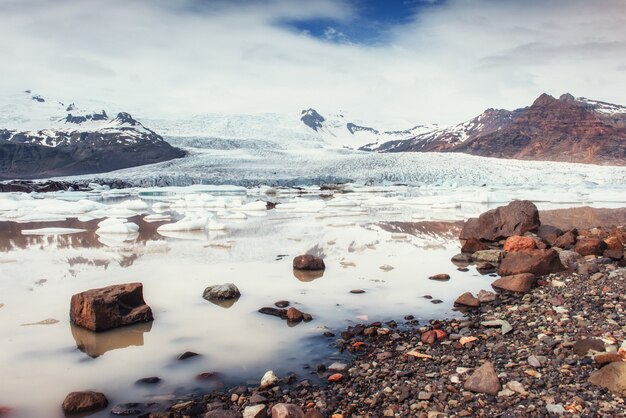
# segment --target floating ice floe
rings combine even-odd
[[[254,201],[256,202],[252,202],[242,205],[239,209],[242,211],[265,211],[267,210],[267,206],[266,202],[260,201]]]
[[[247,218],[246,214],[240,213],[239,213],[218,212],[217,216],[222,219],[231,220],[246,220]]]
[[[161,225],[157,230],[159,233],[164,232],[173,232],[196,231],[201,231],[206,229],[208,218],[204,217],[186,217],[176,222],[168,224]]]
[[[122,202],[115,206],[118,208],[132,210],[132,211],[139,212],[145,211],[149,208],[148,207],[147,203],[142,200],[138,199],[132,199],[134,200],[129,200]]]
[[[71,228],[58,228],[50,227],[48,228],[43,228],[27,230],[21,230],[22,235],[62,235],[73,234],[87,231],[85,229]]]
[[[208,225],[208,229],[212,231],[221,231],[225,229],[225,225],[221,223],[214,221],[216,220],[210,219]]]
[[[99,235],[120,234],[120,235],[137,233],[139,230],[139,226],[136,224],[131,222],[127,222],[126,219],[114,218],[109,218],[105,220],[98,223],[98,228],[95,232]]]
[[[167,221],[171,220],[171,216],[168,214],[149,214],[151,215],[147,215],[142,219],[147,222],[152,222]]]

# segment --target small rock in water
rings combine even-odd
[[[225,283],[227,284],[216,285],[210,286],[205,289],[203,293],[203,298],[210,301],[219,301],[232,299],[239,298],[241,294],[237,286],[232,283]]]
[[[394,268],[393,266],[386,264],[381,266],[380,265],[380,270],[382,270],[386,272],[393,270]]]
[[[199,354],[194,352],[188,351],[186,352],[185,352],[178,357],[178,360],[185,360],[194,357],[199,356]]]
[[[279,308],[285,308],[289,306],[290,304],[290,302],[285,300],[280,300],[282,301],[276,301],[274,305]]]
[[[148,377],[139,379],[136,383],[143,384],[155,384],[160,382],[162,380],[158,377],[154,376],[152,377]]]
[[[308,254],[304,255],[301,255],[294,258],[293,263],[293,268],[297,270],[325,270],[325,265],[323,259],[319,257]]]
[[[450,279],[450,276],[447,274],[442,273],[440,274],[436,274],[432,276],[429,277],[430,280],[442,281],[446,281]]]
[[[259,389],[262,390],[268,389],[278,385],[279,381],[278,377],[276,376],[272,370],[270,370],[265,373],[261,380],[260,384]]]
[[[351,290],[350,293],[355,294],[361,294],[365,293],[365,291],[361,289],[353,289],[355,290]]]
[[[443,303],[443,301],[438,299],[433,299],[429,301],[433,304],[439,304]]]
[[[58,323],[59,321],[53,318],[49,318],[38,322],[21,324],[21,326],[25,326],[42,325],[50,325]]]
[[[124,404],[119,404],[112,408],[110,412],[112,415],[123,416],[137,415],[142,413],[144,405],[137,403],[122,403]]]
[[[99,392],[87,391],[82,392],[72,392],[67,395],[62,405],[63,411],[67,414],[76,414],[94,412],[106,408],[108,401],[105,395]]]
[[[287,311],[287,320],[291,322],[299,322],[299,321],[303,320],[303,313],[299,310],[293,307],[289,307]]]

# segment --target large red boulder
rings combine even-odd
[[[581,255],[584,256],[592,255],[601,256],[607,248],[607,244],[602,240],[603,239],[586,237],[587,238],[579,238],[575,246],[574,250]]]
[[[471,237],[464,243],[461,249],[461,252],[464,253],[472,254],[478,251],[489,250],[490,248],[489,246],[479,240],[475,238]]]
[[[536,248],[536,244],[534,240],[530,237],[524,236],[512,236],[507,238],[504,244],[504,251],[511,252],[519,251],[525,249],[532,249]]]
[[[152,310],[145,302],[143,298],[143,285],[139,283],[130,283],[89,290],[71,296],[70,319],[75,325],[97,332],[138,323],[145,323],[153,320]]]
[[[537,276],[541,276],[561,271],[565,269],[560,260],[558,252],[553,249],[542,250],[536,249],[530,249],[507,253],[499,267],[498,272],[499,276],[507,276],[525,273],[531,273]]]
[[[466,240],[472,238],[489,241],[496,241],[516,235],[522,235],[527,232],[534,232],[540,227],[539,213],[537,208],[531,201],[523,201],[514,201],[505,206],[499,207],[481,214],[478,218],[470,218],[464,225],[460,235],[460,240]]]

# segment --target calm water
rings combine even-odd
[[[323,331],[341,329],[352,323],[399,319],[410,313],[421,319],[453,315],[451,303],[461,292],[488,289],[493,277],[458,270],[448,261],[458,250],[459,220],[498,204],[477,201],[451,204],[459,195],[449,191],[421,195],[410,189],[358,192],[339,196],[262,194],[234,190],[220,195],[191,189],[143,192],[129,196],[62,194],[0,205],[0,333],[0,368],[3,377],[0,386],[0,405],[12,406],[16,417],[61,416],[60,405],[68,391],[95,389],[105,393],[112,404],[162,399],[170,394],[212,389],[238,383],[256,384],[265,371],[273,368],[280,376],[293,371],[303,378],[311,378],[304,365],[315,365],[328,356],[338,356]],[[68,317],[70,295],[87,289],[134,281],[144,283],[144,296],[156,316],[153,323],[96,334],[71,326]],[[258,314],[257,309],[285,299],[314,317],[314,321],[291,327],[279,319]],[[225,225],[224,231],[157,232],[158,226],[188,216],[208,216]],[[309,251],[324,256],[327,268],[322,277],[295,275],[291,267],[292,257]],[[201,298],[206,286],[234,282],[243,295],[233,306],[218,306]],[[141,227],[136,234],[98,234],[97,223],[109,214],[122,212]],[[284,203],[270,211],[247,211],[241,206],[260,198]],[[164,381],[155,386],[137,386],[136,379],[157,375]],[[429,281],[428,275],[447,272],[453,277],[447,282]],[[157,213],[171,216],[169,221],[146,222],[143,217]],[[190,350],[202,355],[181,363],[176,356]],[[206,372],[218,372],[218,378],[200,382],[194,376]],[[103,205],[86,211],[80,198]],[[57,206],[61,201],[69,219],[62,220]],[[424,295],[445,301],[434,306]],[[364,289],[365,294],[350,294],[351,289]]]

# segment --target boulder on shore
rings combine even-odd
[[[73,295],[71,299],[70,314],[70,321],[78,326],[97,332],[134,324],[148,322],[153,320],[152,310],[145,302],[143,298],[143,285],[139,283],[128,283],[126,284],[116,285],[90,290]]]
[[[466,381],[464,385],[464,389],[477,393],[483,393],[491,395],[496,395],[501,389],[501,385],[494,367],[491,362],[487,361],[483,365],[476,369]]]
[[[588,237],[583,238],[579,238],[575,246],[574,251],[578,253],[582,256],[588,256],[590,255],[601,256],[607,248],[607,244],[602,240],[598,238]]]
[[[525,236],[512,236],[507,238],[505,242],[503,247],[504,251],[509,252],[513,252],[522,250],[527,249],[536,249],[536,244],[532,237]]]
[[[459,238],[462,240],[467,240],[471,238],[493,242],[516,235],[522,235],[527,232],[536,232],[540,225],[539,213],[537,208],[532,202],[524,200],[525,201],[514,201],[505,206],[499,207],[486,212],[482,214],[477,218],[470,218],[464,225]]]
[[[477,239],[473,237],[471,237],[462,245],[461,252],[464,253],[472,254],[478,251],[489,250],[489,246]]]
[[[536,278],[534,274],[528,273],[524,273],[508,276],[502,277],[496,280],[492,283],[492,287],[496,289],[520,293],[526,293],[530,291],[536,282]]]
[[[541,250],[535,249],[507,253],[499,267],[498,274],[502,276],[508,276],[526,273],[531,273],[537,276],[541,276],[566,270],[561,263],[558,252],[553,249]]]
[[[325,265],[323,259],[319,257],[307,254],[303,255],[299,255],[293,259],[293,268],[297,270],[325,270]]]

